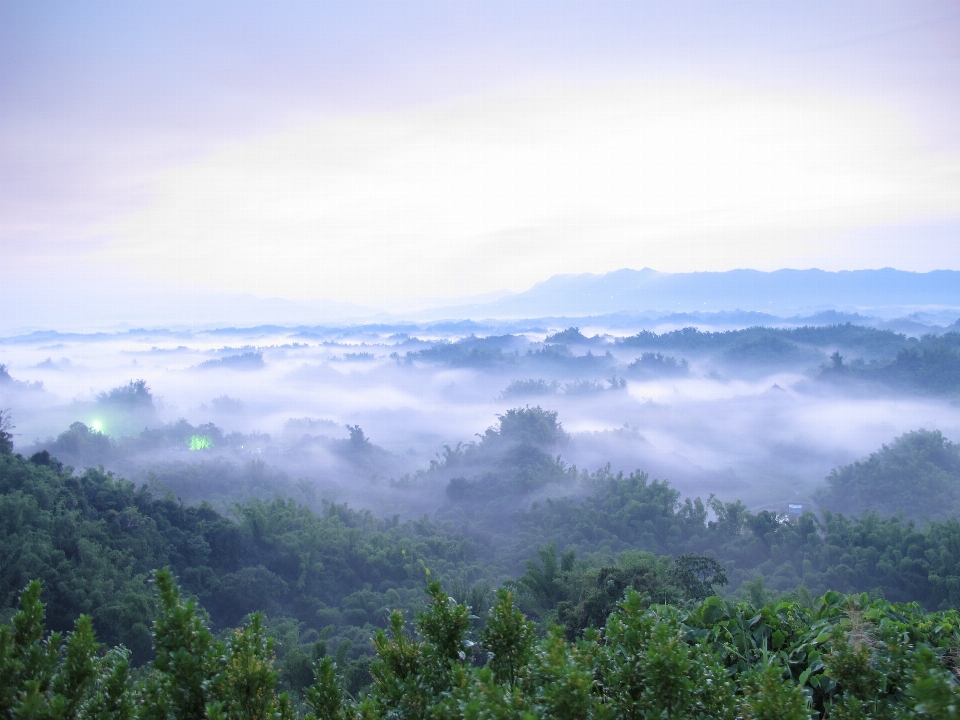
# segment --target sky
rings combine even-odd
[[[916,271],[960,268],[960,6],[952,2],[534,2],[362,2],[175,2],[0,2],[0,301],[14,314],[45,306],[51,319],[67,304],[90,316],[120,306],[133,324],[149,305],[197,302],[225,293],[303,301],[320,299],[386,309],[420,298],[444,299],[526,288],[555,274],[649,267],[665,272],[819,267],[828,270],[892,267]]]

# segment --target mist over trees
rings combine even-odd
[[[218,716],[232,707],[274,716],[464,717],[513,709],[541,717],[697,712],[701,718],[838,716],[847,711],[897,718],[919,711],[946,718],[958,695],[948,661],[953,632],[960,624],[956,609],[927,616],[917,604],[896,604],[874,597],[829,592],[815,600],[805,588],[774,602],[761,583],[749,585],[741,603],[712,596],[728,582],[724,563],[709,555],[681,554],[672,559],[630,549],[606,566],[547,544],[519,577],[493,595],[489,584],[463,585],[463,567],[485,564],[471,542],[427,522],[396,524],[331,506],[322,518],[294,503],[250,501],[231,522],[204,505],[192,508],[91,470],[77,479],[48,458],[29,460],[8,452],[0,455],[4,533],[0,550],[22,562],[0,569],[0,587],[11,626],[0,627],[0,686],[4,712],[21,714],[28,708],[63,708],[66,717],[126,717],[191,713]],[[824,528],[809,513],[795,522],[712,500],[718,521],[706,523],[703,502],[678,504],[668,486],[639,477],[606,479],[607,490],[655,493],[645,511],[634,500],[623,505],[620,535],[659,505],[661,522],[680,523],[659,537],[702,536],[752,554],[765,547],[807,545],[821,532],[832,579],[842,578],[845,561],[832,555],[839,542],[872,548],[884,523],[874,518]],[[957,543],[957,522],[952,528],[930,524],[927,542]],[[514,419],[540,441],[551,424],[516,413]],[[149,571],[159,564],[175,567],[188,593],[199,595],[213,622],[178,586],[169,570]],[[613,505],[603,493],[582,510],[588,518]],[[102,654],[95,636],[126,645]],[[556,514],[534,515],[530,519],[548,527]],[[910,548],[925,535],[907,527]],[[911,583],[890,592],[915,592],[919,585]],[[131,666],[148,666],[148,674],[131,672]],[[68,631],[47,636],[46,626]]]
[[[208,715],[232,706],[237,681],[222,659],[242,657],[261,674],[265,713],[352,717],[494,716],[502,710],[549,718],[571,706],[598,717],[632,712],[705,713],[734,718],[767,706],[774,717],[872,712],[878,717],[905,717],[935,696],[951,703],[950,664],[958,594],[960,527],[957,523],[958,451],[952,436],[952,334],[914,339],[888,331],[843,325],[706,332],[691,328],[617,336],[572,328],[530,336],[517,332],[424,341],[396,328],[268,346],[196,351],[185,344],[124,356],[107,387],[56,406],[52,391],[9,375],[3,386],[15,420],[58,412],[66,420],[45,440],[27,441],[3,412],[0,427],[0,624],[12,622],[22,596],[36,637],[37,597],[44,598],[47,628],[69,635],[78,649],[101,642],[77,695],[84,707],[142,707],[141,698],[174,703],[168,661],[177,651],[164,623],[176,616],[206,640],[193,651],[199,664],[182,677]],[[854,454],[840,441],[816,455],[828,434],[790,444],[825,413],[878,405],[887,396],[898,414],[915,404],[915,416],[941,418],[941,432],[910,420]],[[769,453],[765,495],[693,463],[666,465],[661,458],[749,443]],[[373,403],[381,394],[395,405],[390,420],[321,404],[349,391]],[[680,663],[661,678],[637,679],[617,664],[623,656]],[[665,706],[658,698],[690,669],[725,686],[722,700],[694,681]],[[84,367],[73,361],[30,365],[57,383]],[[914,643],[903,654],[879,649],[895,623]],[[432,398],[419,415],[397,404],[398,387]],[[769,468],[806,473],[822,467],[800,490]],[[202,400],[177,417],[177,382]],[[36,702],[61,704],[63,682],[45,685]],[[270,392],[307,397],[319,410],[275,402]],[[247,354],[260,358],[252,373],[219,361]],[[882,686],[868,670],[872,662],[892,668]],[[47,677],[68,677],[51,655]],[[758,417],[757,435],[745,433],[744,416]],[[118,689],[110,702],[97,689],[111,683]],[[29,673],[16,665],[21,691]],[[844,656],[846,646],[873,649]],[[609,425],[619,412],[631,423]]]
[[[833,470],[826,480],[826,486],[818,491],[816,498],[821,504],[835,511],[853,514],[871,511],[886,515],[902,514],[909,518],[920,519],[946,519],[960,516],[960,446],[947,440],[940,431],[920,430],[903,435],[863,460]]]

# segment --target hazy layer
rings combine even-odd
[[[115,437],[184,418],[193,425],[213,422],[225,432],[270,434],[235,448],[225,458],[239,464],[259,459],[322,496],[385,512],[430,512],[443,502],[442,488],[427,488],[401,508],[385,482],[428,467],[446,445],[472,441],[509,408],[530,404],[554,410],[573,440],[559,451],[566,462],[591,471],[610,462],[614,470],[646,469],[653,477],[668,479],[685,494],[745,500],[752,507],[782,509],[789,500],[806,500],[832,467],[858,459],[903,433],[917,428],[938,429],[953,440],[960,439],[960,406],[947,400],[890,394],[841,392],[813,378],[828,351],[812,351],[774,368],[673,351],[668,354],[689,363],[689,372],[667,376],[627,369],[642,352],[614,343],[614,335],[563,345],[542,342],[551,328],[455,345],[435,345],[439,341],[459,341],[464,336],[434,328],[426,331],[395,327],[362,330],[332,330],[306,334],[288,330],[182,333],[150,332],[92,336],[64,336],[0,344],[0,361],[17,382],[0,385],[0,407],[11,409],[17,450],[31,450],[79,421]],[[142,377],[153,393],[155,412],[114,427],[97,394]],[[348,438],[348,425],[361,427],[368,440],[387,451],[359,465],[329,441]],[[120,469],[130,474],[133,465],[146,471],[157,462],[196,463],[216,455],[180,447],[130,461]],[[512,381],[543,380],[540,395],[517,387],[505,394]],[[470,348],[473,354],[450,356],[450,348]]]

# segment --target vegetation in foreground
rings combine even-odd
[[[0,701],[4,717],[492,717],[884,718],[957,716],[956,660],[960,655],[960,522],[949,520],[918,526],[899,517],[752,514],[740,503],[681,501],[675,490],[642,474],[565,473],[590,490],[586,497],[549,501],[513,515],[486,538],[474,528],[427,519],[402,523],[328,504],[320,514],[289,500],[253,500],[234,506],[234,521],[205,505],[189,506],[95,469],[77,475],[43,451],[29,459],[13,454],[7,425],[0,434],[0,619],[10,622],[0,633]],[[515,410],[475,448],[449,454],[457,468],[499,466],[501,487],[509,493],[514,477],[501,458],[544,460],[542,454],[516,451],[559,436],[555,413]],[[887,479],[886,466],[909,461],[935,479],[952,472],[957,448],[935,433],[914,433],[838,477],[861,488]],[[714,596],[729,580],[744,601]],[[46,635],[40,585],[41,578],[52,634]],[[829,586],[845,591],[875,589],[870,595],[823,592]],[[97,646],[95,633],[113,649]]]
[[[169,570],[153,574],[159,610],[151,632],[155,659],[141,671],[131,671],[125,648],[102,649],[95,640],[90,618],[82,615],[67,636],[45,632],[40,582],[34,581],[25,589],[11,626],[0,626],[0,716],[7,718],[76,718],[165,720],[169,718],[411,718],[671,718],[777,720],[817,718],[960,718],[960,692],[953,672],[960,643],[960,612],[923,613],[918,606],[830,593],[808,605],[784,601],[759,608],[712,597],[690,609],[651,604],[632,589],[600,629],[592,629],[572,643],[556,625],[538,640],[533,626],[516,607],[511,590],[503,589],[482,621],[431,581],[426,588],[430,603],[409,628],[403,613],[395,610],[373,641],[377,656],[370,667],[373,683],[355,698],[345,692],[334,662],[319,642],[302,666],[303,692],[278,693],[273,647],[261,613],[253,613],[242,627],[213,636],[197,603],[183,599]]]
[[[644,473],[563,473],[562,482],[576,482],[586,495],[541,502],[519,512],[491,501],[473,517],[463,508],[472,500],[452,498],[445,514],[403,522],[329,503],[317,511],[288,499],[249,499],[233,505],[231,518],[204,504],[191,505],[96,469],[77,474],[43,451],[28,459],[12,453],[8,443],[0,458],[0,620],[11,618],[19,592],[33,578],[44,582],[51,628],[66,632],[79,614],[87,613],[104,642],[129,648],[131,664],[142,665],[153,656],[149,630],[157,605],[147,583],[152,571],[170,566],[188,594],[204,604],[215,632],[235,625],[250,612],[264,610],[281,662],[294,664],[321,637],[332,651],[352,693],[368,682],[374,634],[387,626],[391,610],[417,611],[426,567],[479,616],[491,607],[494,588],[512,581],[517,603],[543,633],[550,623],[562,626],[568,638],[578,637],[589,627],[601,627],[626,590],[634,588],[660,603],[685,605],[721,590],[762,605],[786,593],[798,599],[835,590],[846,593],[867,591],[895,602],[917,601],[928,610],[960,608],[960,524],[954,518],[919,526],[901,517],[866,514],[857,519],[829,513],[788,518],[769,512],[750,513],[740,502],[685,500],[665,482],[651,481]],[[511,431],[512,423],[530,415],[538,432],[552,437],[559,429],[531,410],[515,413],[480,445],[444,460],[445,472],[462,474],[466,488],[483,474],[509,499],[516,488],[538,483],[538,468],[552,468],[548,454],[529,451],[512,435],[540,437],[529,428]],[[935,462],[955,457],[957,449],[933,432],[903,438],[883,453],[913,460],[896,466],[924,472],[942,477]],[[866,464],[855,473],[858,487],[888,481],[885,462]],[[691,577],[689,563],[702,564]]]

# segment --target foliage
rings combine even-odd
[[[555,381],[549,382],[543,379],[530,379],[526,380],[514,380],[501,392],[501,398],[526,397],[548,395],[555,395],[559,389],[559,383]]]
[[[767,366],[814,361],[822,357],[819,353],[812,353],[793,342],[776,334],[760,333],[756,333],[740,337],[726,346],[719,356],[723,362],[730,364],[748,363]]]
[[[709,596],[715,594],[715,586],[721,586],[726,585],[728,581],[723,566],[712,557],[689,554],[682,554],[675,559],[672,571],[675,582],[683,591],[685,596],[693,600],[702,600]]]
[[[564,395],[582,395],[605,391],[604,383],[597,381],[581,380],[576,381],[564,384]]]
[[[56,457],[61,458],[69,464],[74,464],[92,467],[102,466],[117,458],[120,453],[118,445],[113,439],[104,433],[93,430],[84,423],[78,421],[71,424],[69,429],[60,434],[54,442],[48,444],[44,449]]]
[[[567,436],[557,418],[558,412],[545,410],[538,406],[533,408],[528,407],[522,408],[514,408],[499,416],[499,428],[488,428],[481,442],[491,444],[511,443],[550,447],[566,440]]]
[[[867,364],[861,357],[847,363],[838,351],[831,358],[831,364],[823,366],[820,378],[835,383],[852,382],[880,383],[895,389],[929,394],[954,395],[960,392],[960,332],[950,332],[938,337],[930,335],[900,349],[892,360],[876,360]]]
[[[257,609],[294,619],[308,636],[332,625],[338,630],[331,640],[347,652],[342,670],[368,652],[368,639],[375,627],[385,624],[390,607],[415,605],[425,560],[439,572],[469,576],[473,560],[469,541],[438,525],[377,519],[342,506],[328,504],[320,515],[292,501],[250,501],[235,508],[235,521],[222,516],[207,505],[188,506],[171,497],[159,497],[111,474],[91,469],[77,476],[48,456],[29,459],[5,453],[0,456],[0,551],[5,559],[0,566],[0,611],[13,606],[18,591],[32,578],[39,578],[48,590],[48,616],[54,630],[67,631],[80,613],[90,614],[98,633],[111,644],[122,643],[131,650],[134,664],[143,663],[152,653],[149,626],[155,602],[146,584],[152,570],[169,565],[182,579],[186,590],[207,605],[214,628],[229,627]]]
[[[257,609],[295,624],[280,652],[297,651],[290,661],[290,688],[303,686],[297,678],[308,672],[312,641],[330,625],[330,651],[344,653],[338,665],[351,691],[366,683],[369,639],[377,628],[386,628],[391,607],[415,611],[426,564],[441,578],[465,584],[518,576],[514,602],[541,624],[559,623],[571,639],[600,626],[628,588],[647,594],[651,602],[687,603],[721,589],[724,575],[734,591],[762,577],[757,599],[803,588],[814,594],[833,588],[849,593],[877,589],[892,600],[917,600],[930,609],[960,605],[960,525],[954,520],[929,523],[922,529],[898,517],[864,516],[855,520],[833,513],[788,518],[765,512],[750,514],[741,503],[682,501],[674,489],[639,472],[627,476],[606,471],[573,475],[532,444],[510,443],[511,438],[558,438],[562,429],[547,412],[522,409],[473,446],[450,449],[440,468],[451,473],[487,465],[520,490],[526,478],[552,477],[585,489],[586,495],[542,502],[510,515],[509,498],[489,501],[483,526],[464,527],[459,534],[435,519],[400,522],[328,504],[319,514],[292,501],[254,499],[234,507],[234,520],[221,515],[208,505],[189,506],[98,470],[75,475],[47,454],[28,460],[13,454],[0,455],[0,611],[12,608],[17,592],[32,578],[40,578],[47,589],[51,627],[63,633],[79,614],[87,613],[104,641],[129,647],[134,665],[150,658],[149,622],[155,602],[145,583],[152,570],[170,565],[188,591],[208,608],[213,628],[232,626]],[[712,572],[683,576],[684,555],[713,566]],[[525,476],[516,469],[534,471],[536,457],[547,457],[556,470]],[[478,615],[487,611],[486,599],[472,602]],[[208,482],[215,482],[215,466],[207,464]],[[530,557],[541,560],[523,572]],[[537,556],[552,543],[557,549]]]
[[[581,333],[578,327],[571,327],[546,337],[544,342],[548,343],[569,345],[567,344],[579,344],[588,343],[592,340],[601,340],[598,336],[592,339],[585,336]]]
[[[511,692],[525,673],[527,666],[531,659],[534,635],[533,624],[529,622],[515,605],[513,593],[509,588],[502,588],[498,592],[496,601],[490,611],[480,637],[483,646],[489,654],[489,666],[497,683],[508,686]]]
[[[265,365],[262,352],[252,351],[248,351],[235,355],[226,356],[221,358],[208,360],[199,364],[196,368],[205,369],[213,369],[224,368],[245,371],[262,369]]]
[[[833,470],[826,480],[828,485],[818,491],[816,498],[823,505],[839,512],[858,513],[869,510],[887,514],[902,513],[908,517],[944,519],[960,515],[960,446],[950,442],[938,431],[918,430],[899,437],[890,445],[885,445],[865,459]]]
[[[116,387],[107,392],[100,393],[97,397],[98,403],[102,405],[111,405],[133,407],[153,407],[153,397],[144,379],[132,380],[126,385]]]
[[[0,454],[10,454],[13,450],[13,426],[9,410],[4,410],[0,409]]]
[[[752,672],[746,681],[744,690],[743,715],[744,720],[808,720],[811,716],[807,699],[799,687],[790,680],[784,678],[785,670],[775,660]]]
[[[871,359],[890,358],[912,343],[905,335],[847,323],[837,325],[784,328],[754,327],[737,330],[714,332],[702,332],[692,326],[661,334],[646,331],[618,340],[618,344],[627,347],[655,350],[685,351],[696,354],[717,353],[729,353],[728,357],[748,360],[756,356],[760,360],[765,355],[768,359],[793,355],[798,348],[841,350]]]
[[[504,515],[498,506],[510,504],[514,496],[526,494],[551,484],[569,481],[576,478],[576,468],[570,468],[551,452],[563,446],[570,438],[557,419],[558,412],[527,406],[522,408],[514,408],[498,416],[498,426],[488,428],[477,443],[459,444],[454,450],[447,446],[444,458],[431,463],[431,474],[450,477],[446,495],[453,503],[457,503],[464,513],[475,514],[480,508],[495,514]],[[485,507],[475,501],[479,499],[494,500],[494,505]]]
[[[21,594],[19,611],[13,618],[12,626],[0,626],[0,718],[30,717],[67,719],[91,717],[125,720],[132,717],[133,701],[128,691],[128,668],[126,651],[119,647],[102,655],[94,638],[93,628],[89,616],[82,615],[77,619],[73,630],[65,638],[59,633],[45,634],[44,607],[40,600],[41,584],[34,579]]]
[[[505,352],[516,341],[511,335],[478,338],[472,335],[453,343],[441,342],[423,350],[407,352],[404,359],[408,363],[418,361],[447,364],[456,367],[484,367],[516,364],[518,355],[514,352]]]
[[[826,594],[810,603],[779,602],[759,607],[712,598],[686,609],[665,605],[647,605],[639,593],[630,589],[602,626],[572,643],[556,625],[539,639],[513,605],[509,590],[500,591],[487,628],[473,632],[468,608],[450,599],[436,582],[427,584],[428,607],[418,615],[413,632],[406,628],[402,612],[393,612],[387,630],[373,639],[377,656],[371,668],[374,681],[362,698],[345,694],[333,660],[325,657],[315,664],[315,682],[306,689],[300,713],[309,720],[360,718],[644,718],[799,720],[803,718],[870,718],[898,720],[910,717],[957,717],[960,692],[951,670],[960,642],[960,614],[956,610],[926,614],[916,604],[895,604],[861,595]],[[45,632],[40,583],[34,581],[24,591],[12,626],[0,626],[0,716],[7,718],[195,718],[292,719],[298,715],[296,702],[277,690],[272,645],[259,614],[217,641],[206,627],[200,607],[182,597],[168,571],[155,574],[158,612],[154,625],[155,658],[145,673],[128,674],[123,649],[103,651],[95,640],[88,618],[81,618],[67,638]],[[483,652],[469,655],[474,633]]]
[[[590,717],[789,717],[812,711],[833,717],[905,717],[904,713],[949,716],[957,698],[949,670],[960,646],[960,619],[954,609],[926,616],[918,606],[829,592],[818,600],[768,602],[762,585],[756,591],[764,607],[710,597],[729,579],[743,583],[750,568],[764,573],[774,589],[838,587],[847,590],[881,587],[888,597],[950,608],[958,604],[960,524],[930,522],[922,531],[897,517],[851,520],[832,514],[787,518],[712,499],[680,502],[677,491],[640,473],[579,476],[589,495],[537,505],[516,515],[514,534],[482,546],[427,520],[401,524],[331,504],[319,515],[291,501],[251,501],[235,507],[235,522],[205,506],[189,507],[97,470],[75,476],[48,455],[29,460],[8,453],[0,457],[0,550],[8,560],[0,569],[0,587],[8,598],[35,576],[47,587],[53,636],[39,631],[39,585],[31,585],[12,627],[2,638],[4,675],[33,690],[5,690],[6,708],[26,697],[39,708],[74,703],[119,717],[267,717],[302,711],[321,717],[500,717],[551,716]],[[481,577],[528,555],[528,543],[541,543],[537,561],[499,591],[489,612],[482,593],[464,588],[457,596],[476,596],[473,612],[430,581],[427,609],[415,613],[427,563],[442,577]],[[523,408],[505,418],[470,450],[449,449],[447,462],[457,464],[473,453],[500,453],[518,438],[531,443],[563,437],[554,414]],[[209,620],[195,600],[185,600],[168,572],[156,573],[153,592],[145,585],[152,569],[170,565],[210,611]],[[132,649],[100,652],[93,640],[93,630]],[[134,684],[127,669],[129,661],[149,666]],[[416,616],[413,632],[405,626],[403,610]],[[291,702],[276,692],[285,687],[296,694]]]
[[[557,476],[581,494],[535,504],[512,515],[491,499],[479,522],[453,529],[436,518],[402,522],[327,504],[319,513],[290,500],[250,500],[234,507],[231,519],[206,505],[192,506],[98,470],[75,474],[48,454],[38,453],[31,460],[7,452],[0,457],[0,619],[10,619],[18,591],[35,577],[44,583],[50,627],[65,634],[82,613],[108,645],[124,644],[134,667],[150,662],[159,647],[149,629],[161,602],[169,619],[178,603],[147,585],[153,570],[167,566],[181,579],[184,592],[207,608],[209,619],[195,608],[195,619],[241,655],[269,634],[277,638],[277,690],[288,689],[299,703],[324,666],[327,677],[336,665],[336,683],[322,686],[334,705],[337,687],[345,704],[372,681],[373,638],[380,629],[392,645],[404,645],[434,670],[420,678],[452,708],[490,701],[507,713],[540,712],[551,703],[587,703],[575,712],[606,713],[575,682],[553,700],[526,694],[535,668],[545,678],[565,667],[577,678],[582,659],[598,651],[590,643],[629,592],[637,592],[644,610],[666,603],[688,613],[702,599],[729,586],[761,606],[788,597],[811,604],[810,596],[836,589],[948,610],[960,606],[960,522],[949,520],[919,526],[898,516],[865,515],[856,520],[828,512],[789,518],[768,512],[750,513],[740,502],[681,500],[678,491],[639,472],[626,475],[605,469],[590,474],[567,470]],[[536,407],[509,412],[474,445],[450,448],[434,472],[465,472],[485,466],[520,484],[519,468],[531,468],[517,451],[544,453],[535,443],[561,443],[564,433],[554,414]],[[538,637],[560,633],[541,665],[508,635],[529,635],[519,612],[527,613]],[[454,602],[435,585],[429,596],[433,620],[421,620],[422,588],[427,566],[453,589]],[[866,676],[873,661],[835,649],[821,660]],[[490,614],[489,586],[509,578],[510,608]],[[472,653],[469,642],[498,642],[485,634],[487,623],[501,624],[501,646]],[[416,635],[390,617],[395,608],[416,619]],[[487,664],[488,674],[465,681],[466,665]],[[917,685],[917,693],[939,693],[936,674]],[[225,628],[244,623],[254,634],[232,640]],[[851,693],[835,713],[860,713]],[[457,614],[466,601],[477,619]],[[267,613],[257,626],[251,613]]]
[[[708,645],[687,642],[681,614],[669,606],[655,606],[647,609],[636,591],[628,592],[619,612],[611,615],[606,627],[605,637],[608,649],[607,679],[605,685],[617,717],[645,719],[666,717],[725,718],[734,716],[734,688],[717,653]]]
[[[678,359],[672,356],[665,356],[661,353],[649,351],[643,353],[635,360],[628,365],[627,373],[634,376],[645,376],[656,377],[665,376],[672,377],[689,375],[689,366],[685,359]]]

